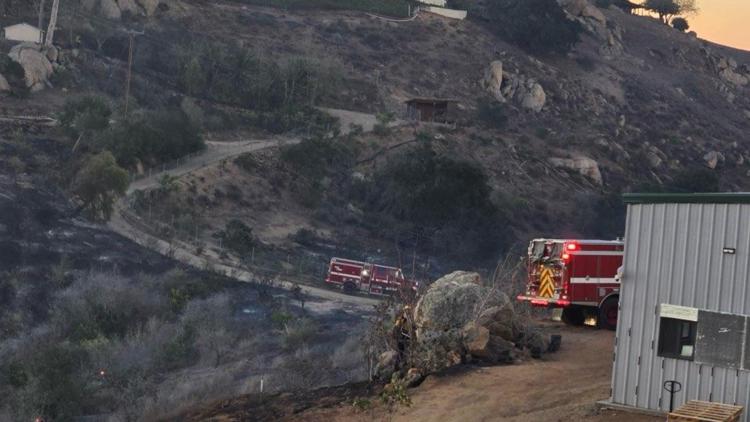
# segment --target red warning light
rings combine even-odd
[[[566,261],[570,259],[570,255],[567,253],[563,253],[562,255],[562,259]]]
[[[570,244],[567,244],[567,249],[571,251],[573,251],[577,249],[577,244],[572,243],[568,243]]]

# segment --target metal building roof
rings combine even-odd
[[[623,201],[627,204],[657,204],[680,203],[713,204],[750,204],[750,193],[746,192],[726,192],[724,193],[629,193],[623,194]]]

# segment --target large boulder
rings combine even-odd
[[[706,163],[707,167],[711,169],[715,169],[719,164],[724,162],[726,158],[723,154],[717,151],[710,151],[705,154],[703,158]]]
[[[0,92],[7,92],[11,90],[11,88],[7,80],[4,76],[0,74]]]
[[[499,102],[513,101],[517,104],[524,108],[537,112],[542,110],[546,102],[546,94],[542,86],[532,78],[527,78],[522,75],[505,71],[501,61],[493,61],[485,71],[483,79],[481,81],[481,86]]]
[[[462,340],[467,354],[474,358],[491,363],[508,363],[513,361],[515,356],[514,354],[515,344],[502,338],[491,334],[489,329],[474,322],[469,322],[462,330]]]
[[[379,357],[378,362],[375,368],[375,378],[381,380],[389,380],[396,371],[398,367],[399,361],[399,353],[393,350],[389,350],[382,353]]]
[[[589,157],[581,156],[577,156],[570,158],[549,158],[548,160],[553,166],[574,171],[588,178],[599,185],[603,185],[603,179],[597,162]]]
[[[525,89],[521,90],[520,96],[521,106],[535,112],[540,112],[546,103],[546,93],[540,84],[530,79],[524,86]]]
[[[480,315],[477,320],[477,324],[487,328],[491,336],[496,336],[508,341],[516,341],[519,337],[521,329],[518,324],[518,320],[515,315],[512,305],[510,304],[503,306],[493,306],[485,309]]]
[[[586,0],[559,0],[559,2],[566,12],[572,16],[587,19],[591,19],[606,25],[607,20],[603,13],[595,6]]]
[[[480,275],[473,272],[456,271],[441,278],[432,284],[418,302],[415,308],[415,324],[418,335],[430,332],[443,332],[451,330],[460,330],[468,322],[477,318],[483,309],[495,306],[508,306],[510,302],[508,296],[497,290],[481,285]]]
[[[503,63],[500,61],[493,61],[485,72],[483,81],[483,85],[487,91],[493,95],[495,99],[501,102],[505,100],[502,93],[503,73]]]
[[[115,0],[100,0],[100,5],[99,11],[100,15],[107,19],[113,20],[117,20],[121,19],[122,15],[122,11]]]
[[[460,363],[466,354],[467,341],[474,346],[480,344],[467,340],[464,330],[468,323],[476,321],[486,309],[495,308],[512,309],[512,305],[507,295],[496,289],[481,285],[479,273],[457,271],[447,275],[433,283],[417,303],[414,312],[414,320],[416,339],[416,351],[420,365],[428,370],[436,370]],[[498,361],[497,355],[487,352],[488,360]],[[489,333],[489,328],[481,327],[485,330]]]
[[[731,68],[727,67],[729,68],[725,68],[719,72],[720,77],[725,80],[735,85],[740,86],[745,86],[750,82],[749,78],[741,74],[736,72]]]
[[[38,91],[42,89],[49,83],[48,80],[53,72],[53,67],[44,52],[40,51],[38,45],[34,43],[22,43],[13,47],[8,54],[10,58],[18,63],[23,67],[26,86],[32,91]]]

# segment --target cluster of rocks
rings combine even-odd
[[[406,308],[404,318],[408,321],[408,340],[402,350],[389,350],[381,355],[374,375],[380,380],[405,383],[408,388],[419,383],[424,375],[463,363],[475,362],[484,364],[513,363],[525,354],[538,358],[549,351],[556,351],[560,344],[560,336],[545,336],[514,311],[513,304],[507,295],[494,288],[482,285],[480,277],[477,273],[459,271],[449,274],[434,282],[417,303],[413,310]]]
[[[43,47],[38,44],[26,42],[18,44],[12,47],[8,55],[10,59],[18,63],[23,69],[25,86],[33,92],[38,91],[49,85],[49,79],[54,71],[54,64],[58,57],[58,50],[54,47]],[[11,90],[11,86],[7,78],[0,74],[0,92]]]
[[[604,57],[613,57],[621,55],[624,51],[622,36],[622,28],[607,19],[603,12],[597,7],[587,0],[557,0],[562,7],[570,19],[577,21],[592,35],[602,42],[598,52]],[[614,6],[612,10],[622,11]]]
[[[492,62],[486,71],[481,85],[498,101],[502,103],[509,101],[513,101],[524,108],[531,110],[535,112],[540,112],[545,106],[547,97],[543,88],[536,80],[504,70],[503,66],[503,62],[498,60]]]
[[[746,86],[750,81],[750,66],[746,64],[745,65],[739,66],[735,59],[722,57],[713,63],[716,71],[722,79],[736,86]]]
[[[573,157],[567,158],[554,157],[548,158],[548,162],[554,167],[572,171],[581,175],[587,178],[598,185],[603,185],[603,178],[597,161],[589,157],[581,155],[574,155]]]
[[[107,19],[114,20],[120,20],[123,15],[127,13],[138,16],[153,16],[158,10],[163,0],[84,0],[81,5],[87,12],[96,13]]]

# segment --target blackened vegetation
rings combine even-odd
[[[556,0],[491,0],[486,3],[487,22],[491,30],[522,48],[534,54],[566,54],[578,41],[583,28],[580,23],[568,19],[563,9]]]

